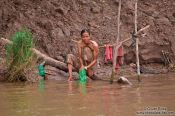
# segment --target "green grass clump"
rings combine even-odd
[[[27,29],[22,29],[22,30],[15,33],[11,38],[12,43],[6,45],[6,58],[8,69],[7,80],[11,82],[16,81],[25,81],[27,80],[26,73],[29,69],[30,70],[33,60],[34,56],[32,50],[30,49],[34,47],[33,37],[31,32]]]

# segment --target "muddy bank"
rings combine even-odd
[[[158,64],[149,64],[145,65],[142,65],[141,68],[141,77],[154,76],[156,76],[168,74],[175,74],[174,71],[168,69],[162,65]],[[49,80],[67,80],[68,78],[68,73],[60,70],[56,68],[50,66],[46,66],[46,75]],[[112,65],[110,64],[106,64],[99,67],[95,67],[95,75],[99,78],[96,80],[104,80],[109,81],[111,77],[112,69]],[[123,76],[127,78],[130,78],[137,77],[137,75],[136,68],[135,68],[130,65],[123,65],[123,66],[118,69],[120,70],[117,70],[117,74],[114,80],[116,80],[120,77]],[[73,77],[75,80],[79,79],[79,76],[77,72],[73,72]]]
[[[8,71],[3,68],[5,67],[1,68],[3,67],[0,67],[0,81],[4,81],[5,79],[5,75],[7,72]]]
[[[10,39],[10,36],[20,29],[26,27],[30,29],[34,35],[34,39],[36,43],[36,48],[45,54],[53,58],[61,61],[71,50],[75,50],[75,43],[70,40],[73,39],[78,40],[80,37],[80,31],[84,28],[90,28],[92,37],[99,45],[104,45],[106,41],[110,41],[110,43],[114,43],[117,36],[117,20],[118,0],[75,0],[77,1],[69,0],[60,1],[58,0],[0,0],[0,36]],[[175,49],[175,32],[174,34],[175,26],[175,0],[169,0],[167,1],[163,0],[140,0],[138,3],[138,30],[147,25],[150,25],[150,28],[139,36],[140,41],[139,44],[140,60],[141,64],[158,63],[162,65],[164,61],[162,54],[162,50],[168,52],[173,62],[174,61]],[[133,0],[122,0],[121,19],[121,40],[124,40],[130,36],[134,29],[134,4]],[[135,61],[135,49],[132,45],[132,41],[123,44],[124,48],[124,60],[127,65]],[[105,67],[104,62],[104,49],[100,48],[99,62],[101,67]],[[4,43],[0,42],[0,59],[5,57]],[[111,69],[107,67],[108,71],[110,72]]]
[[[141,73],[140,77],[147,77],[151,76],[156,77],[154,76],[160,77],[158,76],[170,74],[171,75],[175,75],[175,69],[171,70],[167,68],[162,65],[158,64],[148,64],[146,65],[141,65]],[[50,80],[65,81],[65,80],[67,81],[69,75],[68,72],[65,72],[57,68],[47,65],[45,66],[46,76],[46,80]],[[95,68],[95,75],[98,77],[97,80],[108,81],[110,81],[112,70],[112,65],[110,64],[103,64],[105,65],[97,66]],[[123,65],[123,66],[118,69],[120,70],[117,70],[117,74],[115,78],[114,77],[115,82],[119,77],[125,77],[129,79],[132,78],[137,78],[137,73],[136,68],[131,66],[132,65]],[[27,77],[27,81],[30,82],[38,82],[39,78],[37,67],[36,70],[34,70],[26,75]],[[5,67],[6,66],[0,66],[0,81],[5,81],[5,75],[9,73]],[[73,78],[74,80],[78,80],[79,78],[78,72],[73,72]]]
[[[36,43],[36,47],[43,52],[54,58],[58,58],[61,54],[65,54],[69,53],[73,43],[69,40],[79,38],[80,32],[83,28],[89,28],[92,33],[92,38],[102,45],[107,41],[114,42],[117,36],[116,34],[117,26],[117,19],[118,1],[112,0],[81,0],[73,1],[67,0],[63,1],[53,0],[41,0],[37,1],[31,0],[1,0],[0,5],[0,16],[1,20],[0,27],[0,35],[4,37],[8,38],[15,32],[21,28],[24,27],[30,28],[34,35]],[[161,54],[161,50],[169,51],[174,56],[175,46],[175,39],[174,41],[175,34],[173,30],[175,30],[175,0],[170,0],[166,1],[162,0],[155,1],[151,0],[143,0],[138,2],[138,27],[139,29],[147,25],[151,26],[149,30],[143,33],[144,34],[140,37],[139,49],[140,47],[140,55],[141,63],[161,63],[163,62]],[[122,1],[121,20],[121,39],[123,40],[129,37],[130,33],[134,31],[134,2],[131,0]],[[134,62],[135,58],[134,48],[131,47],[131,42],[129,42],[124,44],[125,52],[125,59],[127,63]],[[2,48],[0,53],[2,54]],[[101,56],[102,58],[102,51]]]

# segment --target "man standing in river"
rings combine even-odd
[[[81,40],[78,41],[78,54],[79,55],[75,56],[72,54],[68,54],[67,58],[68,68],[69,74],[68,81],[72,81],[73,80],[72,73],[72,67],[75,67],[77,71],[83,69],[84,67],[87,71],[87,76],[92,79],[94,79],[94,73],[93,66],[97,63],[97,59],[99,51],[98,49],[98,45],[95,41],[91,40],[90,35],[90,34],[89,30],[85,29],[84,28],[81,32]]]

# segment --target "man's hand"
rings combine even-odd
[[[86,66],[82,66],[81,65],[80,70],[84,69],[87,70],[89,68]]]
[[[84,69],[85,68],[83,64],[80,68],[80,70]]]
[[[73,81],[73,77],[71,76],[69,76],[68,79],[68,81]]]
[[[85,68],[85,70],[89,69],[86,67],[88,66],[83,67]]]

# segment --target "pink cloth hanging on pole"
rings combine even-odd
[[[105,62],[106,62],[110,61],[113,62],[113,49],[111,45],[110,44],[106,44],[105,47]],[[124,53],[123,52],[123,46],[120,46],[118,49],[117,60],[115,69],[116,69],[117,72],[118,70],[122,65],[123,63],[122,58]]]
[[[105,62],[112,61],[113,54],[112,51],[113,53],[112,47],[108,44],[106,44],[105,47]]]
[[[116,56],[123,56],[123,46],[120,46],[118,49],[118,55]]]
[[[118,70],[123,63],[122,59],[123,55],[123,46],[120,46],[118,49],[118,53],[117,57],[116,68],[115,66],[116,72]]]

